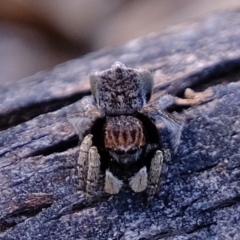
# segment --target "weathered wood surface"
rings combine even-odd
[[[0,135],[0,239],[165,239],[240,239],[240,154],[239,150],[240,138],[240,79],[239,75],[240,59],[240,11],[236,10],[211,15],[195,23],[178,26],[162,34],[154,34],[131,42],[120,48],[99,51],[61,65],[48,72],[42,72],[11,85],[0,88],[0,126],[1,130]],[[89,72],[108,68],[116,59],[134,67],[144,67],[153,71],[156,85],[154,99],[167,92],[180,95],[186,87],[191,87],[201,92],[208,88],[213,94],[212,99],[204,103],[183,109],[178,108],[174,115],[184,122],[182,138],[177,154],[169,165],[161,190],[150,206],[146,204],[141,194],[134,194],[130,191],[124,192],[110,198],[105,198],[87,206],[83,193],[77,191],[76,180],[76,165],[78,140],[66,118],[67,114],[77,112],[82,106],[81,97],[90,94],[87,76]]]

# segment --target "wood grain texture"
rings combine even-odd
[[[140,39],[134,40],[119,48],[103,50],[58,66],[48,72],[43,72],[0,89],[0,162],[0,239],[155,239],[240,239],[240,155],[239,151],[240,135],[240,76],[239,72],[240,60],[240,10],[233,10],[214,14],[196,22],[177,26],[161,34],[152,34]],[[145,204],[142,193],[136,194],[129,190],[122,191],[117,195],[110,198],[102,198],[89,205],[81,191],[77,192],[76,175],[77,171],[78,139],[66,118],[67,114],[75,113],[84,107],[81,100],[83,96],[90,94],[88,80],[88,75],[91,71],[107,69],[116,59],[132,67],[143,67],[153,71],[155,86],[153,100],[166,93],[181,95],[187,86],[204,93],[210,90],[214,95],[206,102],[187,108],[178,108],[171,114],[184,121],[183,132],[178,152],[168,164],[168,171],[165,175],[161,189],[151,205]]]

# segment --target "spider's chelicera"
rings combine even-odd
[[[160,183],[164,163],[171,158],[169,151],[163,147],[157,125],[162,123],[169,133],[171,143],[175,149],[180,138],[181,126],[166,115],[163,114],[156,104],[151,107],[145,105],[151,98],[153,86],[153,79],[152,75],[149,71],[141,69],[135,69],[127,67],[122,62],[115,62],[110,69],[92,74],[90,76],[90,84],[93,97],[87,97],[83,102],[84,110],[80,113],[69,120],[74,126],[80,137],[82,137],[82,128],[85,123],[89,126],[89,134],[85,136],[80,146],[80,152],[78,160],[78,170],[79,184],[82,189],[86,191],[88,196],[94,196],[98,190],[100,174],[104,173],[104,191],[110,194],[118,194],[124,182],[128,183],[134,192],[140,192],[146,190],[149,201],[153,197],[157,190]],[[160,107],[164,104],[159,104]]]

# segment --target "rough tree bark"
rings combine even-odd
[[[122,47],[96,52],[58,66],[49,72],[43,72],[0,89],[0,226],[0,239],[8,240],[13,239],[173,239],[240,239],[240,154],[239,150],[240,136],[240,84],[239,80],[240,52],[240,10],[213,14],[197,22],[178,26],[161,34],[153,34],[130,42]],[[105,198],[88,205],[82,192],[77,192],[76,179],[76,163],[78,151],[78,139],[66,118],[67,114],[77,112],[81,105],[81,97],[90,94],[88,82],[88,73],[97,69],[107,69],[116,59],[130,66],[150,69],[154,73],[155,85],[153,100],[165,93],[171,93],[181,97],[186,86],[200,92],[204,97],[209,90],[213,97],[197,105],[183,108],[172,109],[176,117],[183,119],[184,123],[181,141],[178,152],[170,163],[160,191],[151,204],[145,204],[142,195],[124,191],[110,198]]]

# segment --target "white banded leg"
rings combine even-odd
[[[85,136],[80,146],[80,151],[77,163],[77,171],[79,183],[79,189],[82,189],[83,191],[84,183],[85,185],[87,179],[88,161],[89,150],[92,145],[92,135],[90,134],[86,136]]]
[[[150,169],[149,174],[147,191],[148,199],[149,202],[152,199],[155,194],[158,187],[159,181],[160,181],[160,177],[162,170],[164,157],[163,156],[163,152],[159,150],[157,150],[154,156],[151,161]]]
[[[117,194],[120,190],[123,184],[123,181],[120,180],[116,177],[108,170],[106,170],[105,183],[104,189],[107,193],[112,194]]]
[[[86,188],[87,196],[89,197],[93,195],[97,192],[98,182],[100,171],[100,155],[99,155],[96,147],[94,146],[90,148],[88,156],[89,156],[88,168],[87,177],[87,184]]]
[[[139,192],[144,191],[147,187],[148,176],[146,166],[145,166],[142,168],[130,179],[129,184],[133,191],[135,192]]]

